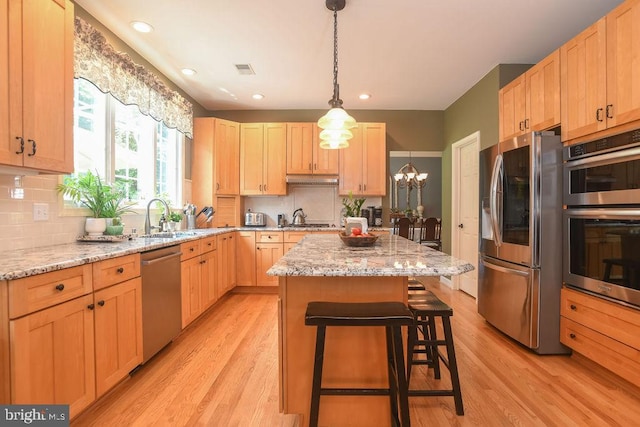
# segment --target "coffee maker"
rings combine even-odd
[[[371,225],[378,227],[382,226],[382,206],[377,206],[373,208],[373,224]]]

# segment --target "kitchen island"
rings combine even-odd
[[[445,276],[461,274],[473,269],[471,264],[427,247],[394,235],[382,234],[373,247],[346,247],[337,234],[331,235],[308,235],[275,264],[266,274],[279,276],[279,352],[280,408],[283,413],[302,414],[302,425],[308,425],[308,418],[314,358],[315,328],[304,325],[304,315],[309,301],[356,302],[398,301],[407,303],[407,285],[409,276]],[[360,327],[356,328],[328,328],[323,378],[323,387],[387,387],[384,332],[382,328]],[[322,396],[320,407],[320,424],[335,426],[373,426],[390,425],[388,396]]]

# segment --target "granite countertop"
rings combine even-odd
[[[473,270],[473,266],[467,262],[395,235],[381,234],[373,247],[347,247],[337,235],[309,235],[304,237],[301,242],[288,252],[267,271],[267,275],[276,276],[425,276],[456,275]]]
[[[174,245],[208,236],[239,230],[258,231],[313,231],[334,230],[338,232],[340,228],[315,227],[311,224],[307,227],[234,227],[185,230],[179,237],[167,238],[148,238],[140,237],[114,242],[75,242],[67,244],[19,250],[0,251],[0,280],[12,280],[85,264]]]

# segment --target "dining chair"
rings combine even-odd
[[[442,224],[440,218],[431,217],[427,218],[422,218],[420,225],[420,232],[419,243],[431,247],[440,251],[442,247],[441,242],[441,228]]]
[[[393,231],[395,234],[413,241],[414,233],[414,221],[407,217],[402,217],[395,220]]]

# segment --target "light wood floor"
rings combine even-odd
[[[278,414],[277,345],[277,295],[231,294],[222,300],[149,363],[72,422],[71,426],[196,426],[298,426],[296,417]],[[538,356],[513,342],[487,324],[477,313],[474,299],[461,292],[454,292],[430,278],[427,286],[455,309],[452,321],[465,410],[465,416],[456,416],[452,397],[410,397],[412,426],[630,426],[640,424],[640,389],[580,356]],[[427,375],[424,366],[415,367],[411,383],[414,388],[424,382],[439,384]],[[441,382],[449,386],[445,370]]]

